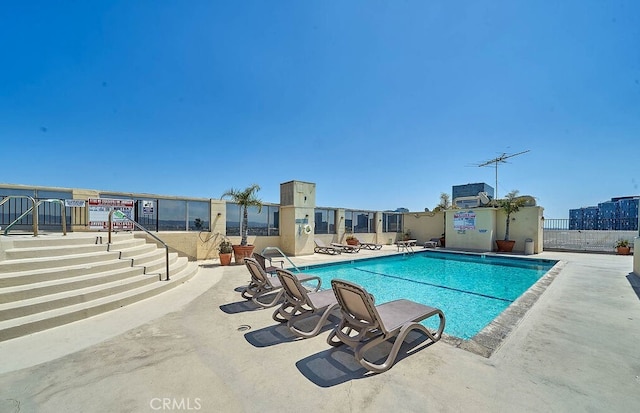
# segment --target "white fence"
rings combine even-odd
[[[551,249],[602,252],[615,252],[615,246],[617,241],[623,239],[629,240],[632,245],[636,236],[638,236],[638,231],[591,230],[587,230],[543,229],[543,249]]]

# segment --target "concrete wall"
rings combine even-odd
[[[432,239],[433,238],[440,238],[444,232],[444,228],[445,216],[444,212],[421,212],[419,213],[407,213],[403,214],[404,233],[409,229],[411,232],[411,239],[416,239],[419,243],[423,243]],[[393,242],[395,242],[395,233],[394,236]]]
[[[495,239],[504,239],[506,227],[506,215],[501,209],[487,208],[475,208],[468,210],[453,209],[446,211],[446,248],[461,249],[473,251],[493,251],[497,249],[495,243]],[[522,207],[519,212],[511,215],[509,239],[516,241],[513,252],[525,253],[525,239],[533,239],[534,253],[540,253],[543,249],[542,217],[543,207]],[[470,211],[475,213],[475,228],[462,230],[454,228],[454,215],[458,212]]]
[[[314,228],[315,222],[315,184],[306,182],[296,181],[292,181],[281,184],[280,189],[280,241],[281,249],[285,254],[293,256],[314,254],[314,246],[313,233],[305,235],[304,228],[308,225]]]
[[[469,210],[446,210],[446,248],[462,249],[470,251],[491,251],[495,248],[496,222],[496,210],[492,208],[476,208]],[[455,213],[464,212],[475,212],[475,228],[459,230],[454,228],[454,219]]]

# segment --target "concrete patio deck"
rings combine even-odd
[[[489,359],[441,341],[400,359],[390,371],[371,376],[355,362],[349,350],[330,348],[325,342],[327,331],[312,339],[295,340],[284,326],[277,325],[271,318],[272,310],[256,310],[235,291],[249,279],[245,266],[219,267],[216,263],[204,262],[197,277],[168,293],[105,314],[32,335],[0,343],[0,412],[138,412],[171,411],[235,412],[323,411],[346,412],[372,411],[449,412],[467,411],[482,412],[564,412],[587,411],[628,412],[640,410],[640,279],[632,274],[632,256],[546,252],[535,257],[566,261],[561,272]],[[334,260],[333,256],[318,255],[292,258],[298,266]],[[341,260],[396,252],[394,247],[386,247],[381,251],[362,251],[357,254],[342,254]]]

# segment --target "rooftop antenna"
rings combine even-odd
[[[498,164],[502,163],[506,163],[506,160],[513,157],[529,152],[531,150],[527,150],[512,154],[503,153],[499,156],[493,159],[489,160],[477,165],[479,167],[491,166],[492,164],[495,168],[495,196],[493,202],[494,206],[498,197]]]

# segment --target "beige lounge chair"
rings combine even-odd
[[[382,248],[382,244],[372,243],[367,242],[363,242],[358,239],[359,245],[363,248],[371,250],[378,250]]]
[[[358,245],[351,245],[347,244],[333,243],[332,241],[331,246],[333,247],[342,249],[342,252],[351,253],[358,253],[361,247]]]
[[[342,319],[340,323],[330,334],[327,339],[327,343],[333,346],[338,346],[344,343],[354,350],[356,360],[366,369],[378,373],[388,370],[394,363],[401,345],[409,332],[416,330],[423,332],[433,342],[440,340],[445,324],[445,317],[441,310],[408,300],[402,299],[389,302],[376,306],[373,297],[361,286],[344,280],[332,279],[331,284],[341,309]],[[368,350],[393,337],[396,337],[389,354],[381,364],[375,364],[365,359],[365,355]],[[440,318],[440,323],[436,333],[432,332],[419,322],[436,315]]]
[[[280,260],[275,261],[260,254],[254,252],[253,257],[259,264],[265,272],[271,274],[275,274],[278,268],[284,268],[284,261]],[[275,262],[280,263],[280,267],[277,267],[272,264]],[[268,261],[268,266],[267,264]]]
[[[314,252],[319,253],[331,254],[333,255],[340,254],[343,250],[342,248],[331,246],[326,245],[321,239],[316,238],[314,239],[315,245],[315,247]]]
[[[285,302],[274,312],[273,316],[274,320],[281,322],[286,322],[290,331],[298,336],[308,338],[316,336],[321,330],[330,314],[339,308],[338,303],[333,290],[326,290],[310,292],[305,288],[297,277],[292,273],[284,269],[277,269],[277,274],[286,296]],[[315,315],[319,315],[320,317],[311,330],[307,331],[302,330],[295,325],[300,321]]]
[[[244,288],[241,294],[243,298],[252,300],[257,305],[264,308],[274,307],[282,297],[284,293],[282,289],[282,285],[277,277],[270,276],[266,273],[255,259],[246,257],[244,260],[245,264],[251,275],[251,280],[248,285]],[[302,282],[316,280],[317,284],[315,291],[319,290],[321,285],[321,281],[320,277],[307,274],[299,274],[295,276]],[[261,301],[260,298],[273,293],[273,297],[267,301]]]

